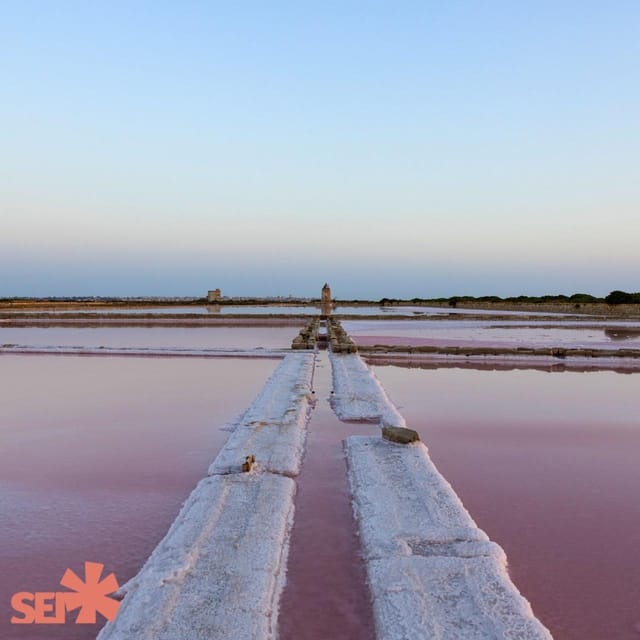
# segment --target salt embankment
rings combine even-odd
[[[122,588],[124,598],[116,620],[106,625],[97,637],[101,640],[151,639],[156,640],[227,640],[264,640],[276,638],[279,601],[283,586],[294,507],[295,481],[288,476],[297,474],[302,458],[307,416],[311,395],[314,354],[290,354],[285,357],[254,402],[238,420],[234,432],[209,471],[210,475],[197,485],[165,537],[157,546],[139,573]],[[250,472],[241,472],[244,453],[256,455],[257,463]]]
[[[433,465],[424,444],[399,445],[377,437],[353,436],[345,440],[354,511],[358,523],[373,605],[377,638],[385,640],[451,638],[470,640],[550,640],[551,634],[535,617],[528,602],[524,599],[509,578],[505,553],[474,522],[449,484]]]
[[[607,357],[604,353],[597,357],[561,357],[545,355],[529,356],[518,353],[511,355],[471,355],[463,353],[449,353],[445,354],[431,353],[368,351],[361,351],[363,357],[367,363],[379,365],[391,365],[424,368],[449,368],[499,370],[515,370],[519,369],[553,371],[577,371],[586,372],[590,371],[611,370],[621,372],[631,372],[640,370],[640,357],[630,358],[626,354],[614,353]]]
[[[313,400],[311,389],[315,357],[312,352],[301,355],[288,355],[266,383],[258,397],[240,419],[229,439],[210,467],[209,474],[222,474],[238,472],[246,456],[255,455],[258,470],[290,476],[298,476],[304,451],[309,402]]]
[[[535,617],[529,604],[510,580],[505,552],[477,526],[450,485],[434,466],[423,443],[397,444],[373,436],[351,436],[344,441],[354,512],[358,525],[372,603],[378,640],[423,640],[463,638],[467,640],[550,640],[551,634]],[[332,355],[336,412],[342,419],[379,419],[383,427],[395,420],[395,426],[403,426],[404,422],[377,379],[357,355]]]
[[[357,354],[335,354],[330,351],[334,393],[332,403],[333,409],[342,421],[363,421],[378,422],[383,426],[392,426],[405,427],[405,421],[388,397],[384,389],[372,371]]]

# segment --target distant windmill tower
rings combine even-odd
[[[322,288],[321,295],[321,313],[323,316],[327,316],[331,314],[332,308],[332,303],[331,290],[328,284],[326,282]]]

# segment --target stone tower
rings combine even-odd
[[[321,294],[321,316],[329,316],[332,311],[332,303],[331,290],[328,284],[325,283],[322,289]]]

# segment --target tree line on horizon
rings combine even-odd
[[[416,304],[432,302],[447,303],[454,308],[460,302],[485,302],[546,303],[571,303],[575,304],[594,303],[605,303],[610,305],[629,304],[640,304],[640,292],[631,293],[618,290],[614,290],[605,297],[599,297],[584,293],[575,293],[569,296],[562,294],[558,294],[538,296],[528,296],[524,295],[507,297],[502,297],[493,295],[487,296],[456,296],[436,298],[413,298],[409,300],[382,297],[379,302],[382,306],[410,302]]]

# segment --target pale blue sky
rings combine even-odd
[[[640,291],[640,2],[573,1],[434,2],[58,2],[0,1],[0,295],[198,295],[217,285],[230,295],[314,294],[326,279],[338,297],[542,294],[581,291],[603,294],[615,288]]]

